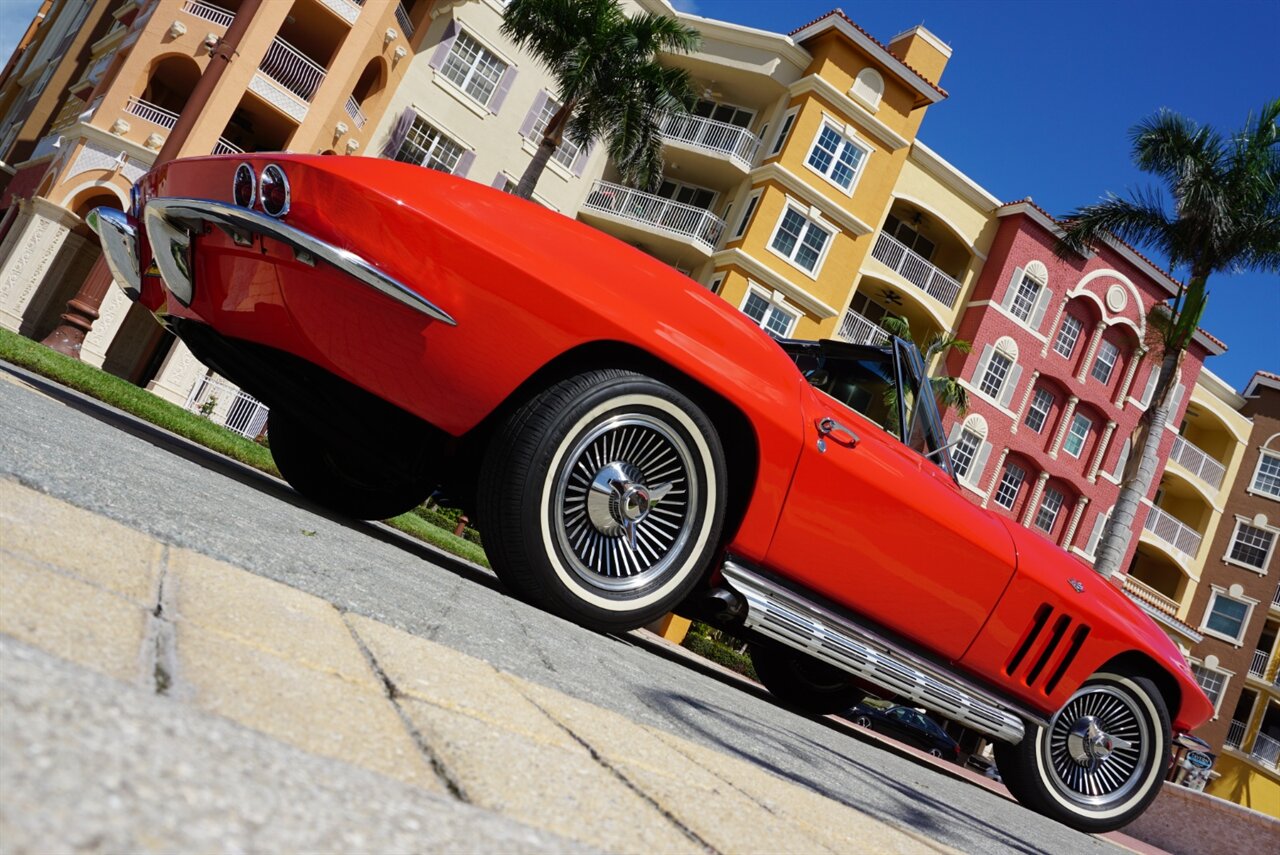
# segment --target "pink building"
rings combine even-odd
[[[1088,257],[1058,258],[1054,251],[1057,223],[1028,200],[1000,207],[998,232],[956,334],[975,345],[971,354],[951,353],[947,368],[969,391],[970,409],[963,419],[951,410],[945,420],[962,485],[974,502],[1011,518],[1090,562],[1106,519],[1119,493],[1119,479],[1131,447],[1130,439],[1152,397],[1160,362],[1157,338],[1149,328],[1148,311],[1177,292],[1177,283],[1129,246],[1114,241]],[[1200,332],[1182,367],[1169,428],[1178,427],[1205,356],[1225,352],[1225,345]],[[1148,571],[1135,535],[1122,565],[1139,578]],[[1165,512],[1157,509],[1139,513],[1139,523],[1158,526]],[[1161,470],[1176,436],[1171,428],[1161,440]],[[1156,506],[1160,471],[1147,498]]]

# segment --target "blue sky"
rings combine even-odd
[[[1241,126],[1249,112],[1280,95],[1280,68],[1275,45],[1280,26],[1280,4],[1271,0],[1069,0],[884,0],[872,3],[849,3],[844,11],[881,42],[921,22],[955,50],[940,83],[952,97],[930,109],[920,133],[921,139],[1003,201],[1029,196],[1054,215],[1146,183],[1130,163],[1127,130],[1137,121],[1164,106],[1227,131]],[[1257,368],[1280,372],[1280,278],[1258,274],[1214,276],[1204,326],[1229,344],[1228,354],[1210,359],[1209,368],[1240,389]],[[676,0],[677,7],[710,17],[787,33],[833,9],[837,0]],[[38,0],[0,0],[0,56],[5,58],[38,5]]]

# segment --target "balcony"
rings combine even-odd
[[[218,6],[196,0],[185,0],[182,11],[225,28],[229,27],[234,18],[234,13]]]
[[[953,308],[959,296],[961,287],[958,281],[947,274],[889,234],[881,232],[877,237],[871,253],[872,257],[889,267],[905,279],[949,308]]]
[[[610,182],[596,180],[585,201],[580,215],[586,220],[602,220],[622,228],[604,227],[607,231],[630,242],[642,245],[655,256],[672,263],[669,256],[685,257],[690,246],[707,255],[715,250],[725,229],[725,222],[707,210]]]
[[[248,88],[285,114],[300,122],[305,118],[309,104],[328,71],[277,36],[268,48],[259,66],[259,74],[255,74]]]
[[[367,121],[366,117],[353,97],[349,96],[345,104],[345,110],[348,115],[353,121],[357,129],[363,129]]]
[[[235,154],[243,153],[243,149],[220,137],[218,141],[215,145],[211,153],[214,155]]]
[[[1255,650],[1252,657],[1249,669],[1249,675],[1259,678],[1265,678],[1268,659],[1268,652],[1264,650]]]
[[[130,97],[125,107],[125,112],[138,118],[171,131],[177,123],[179,115],[139,98]]]
[[[1124,577],[1124,591],[1132,598],[1170,617],[1176,617],[1178,606],[1174,600],[1159,592],[1129,574]]]
[[[348,24],[352,24],[359,15],[363,0],[319,0],[323,5]]]
[[[1258,733],[1255,738],[1253,747],[1249,753],[1250,757],[1274,768],[1280,768],[1280,741],[1264,734]]]
[[[1216,492],[1221,487],[1226,471],[1223,465],[1204,451],[1182,437],[1176,436],[1169,459],[1178,464]]]
[[[411,39],[414,33],[414,27],[411,21],[408,13],[405,9],[403,3],[397,2],[395,14],[396,19],[401,28],[406,40]]]
[[[1187,559],[1194,559],[1201,545],[1202,535],[1187,525],[1156,506],[1149,506],[1149,512],[1144,523],[1144,530],[1154,536],[1155,540],[1175,551]]]
[[[1231,747],[1239,749],[1243,742],[1246,732],[1246,722],[1237,720],[1233,720],[1230,725],[1227,735],[1224,741],[1224,747]]]
[[[836,334],[839,339],[855,344],[874,345],[884,345],[889,339],[889,334],[877,324],[854,310],[848,309],[845,313]]]
[[[720,185],[741,180],[742,176],[754,166],[762,140],[745,127],[689,114],[666,113],[660,120],[660,132],[670,148],[667,159],[681,168],[698,174],[700,181]]]

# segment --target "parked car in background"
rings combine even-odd
[[[283,475],[302,495],[332,510],[361,518],[381,518],[411,509],[440,484],[472,510],[496,575],[515,596],[589,628],[621,632],[680,609],[750,640],[753,662],[766,687],[784,701],[819,713],[848,709],[869,683],[993,738],[1005,783],[1028,806],[1087,831],[1114,829],[1140,813],[1157,794],[1170,753],[1170,732],[1196,728],[1213,710],[1176,647],[1131,601],[1047,540],[966,500],[955,480],[922,356],[910,343],[777,342],[726,302],[658,260],[567,217],[464,179],[379,158],[259,154],[170,161],[141,178],[128,211],[100,208],[91,215],[116,279],[204,362],[270,407],[271,450]]]
[[[845,717],[853,721],[860,726],[888,736],[918,748],[934,756],[954,762],[958,760],[959,749],[957,742],[945,732],[942,727],[920,711],[913,708],[896,705],[883,709],[860,703],[845,713]]]

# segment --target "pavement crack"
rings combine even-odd
[[[169,695],[174,685],[177,658],[175,626],[170,615],[172,609],[167,607],[171,592],[168,573],[170,550],[169,545],[162,545],[155,602],[148,618],[147,642],[144,642],[144,679],[149,679],[156,695]]]
[[[439,755],[433,750],[422,732],[411,719],[401,702],[404,695],[383,668],[372,651],[347,619],[347,613],[339,609],[339,614],[344,624],[375,676],[383,686],[385,695],[395,710],[410,737],[441,783],[454,798],[463,803],[470,804],[471,800],[461,783],[455,778]]]

